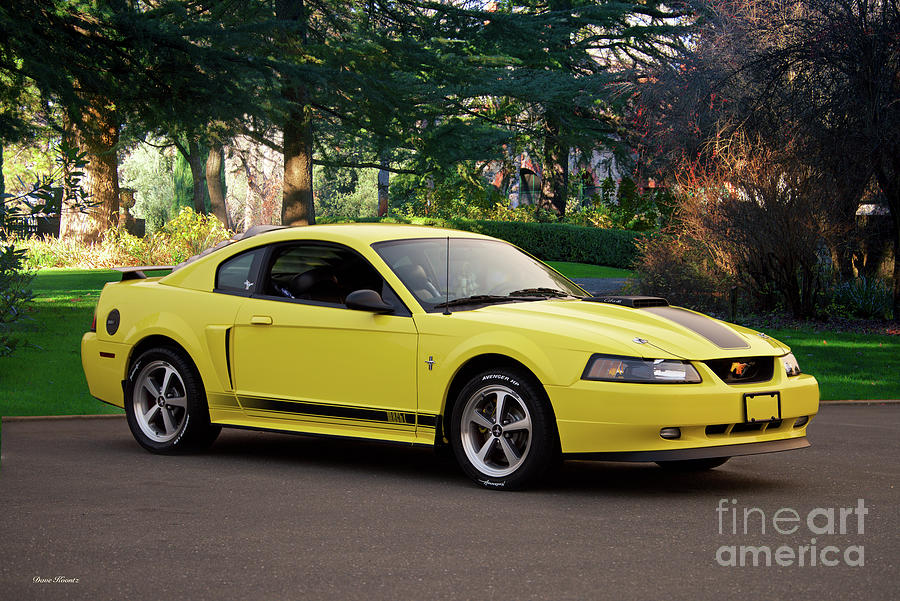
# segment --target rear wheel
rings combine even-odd
[[[483,372],[472,379],[461,392],[453,409],[450,426],[451,444],[456,458],[463,471],[483,487],[501,489],[521,488],[541,476],[556,456],[556,433],[552,413],[542,393],[532,379],[512,370],[501,369]]]
[[[194,367],[180,352],[164,347],[147,350],[139,356],[132,366],[126,388],[125,407],[128,424],[134,437],[140,445],[151,452],[167,454],[203,450],[213,442],[220,432],[220,427],[210,424],[207,401],[201,380]]]
[[[695,471],[703,471],[712,469],[721,466],[731,458],[729,457],[720,457],[718,458],[710,458],[687,460],[661,461],[655,462],[662,468],[673,471],[682,471],[686,472]]]

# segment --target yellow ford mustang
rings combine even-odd
[[[372,439],[422,445],[450,445],[462,469],[483,487],[518,488],[542,474],[561,457],[657,462],[666,467],[702,469],[718,466],[732,456],[808,447],[805,428],[818,409],[818,386],[814,377],[802,374],[788,347],[764,334],[709,318],[652,297],[592,297],[557,272],[505,242],[477,234],[409,226],[377,225],[333,225],[296,228],[257,227],[230,243],[192,259],[162,278],[146,278],[139,270],[124,270],[123,281],[106,285],[97,305],[94,328],[82,337],[82,362],[92,396],[125,409],[135,439],[151,452],[170,453],[201,449],[211,444],[223,426]]]

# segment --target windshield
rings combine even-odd
[[[376,243],[372,246],[427,312],[442,311],[449,306],[462,308],[495,303],[540,300],[552,297],[581,296],[585,293],[566,278],[507,243],[493,240],[449,238],[449,295],[447,292],[448,238],[389,241]]]

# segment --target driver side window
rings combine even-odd
[[[383,277],[364,259],[349,249],[335,245],[309,242],[284,245],[275,248],[269,260],[264,279],[264,286],[260,291],[264,296],[333,305],[343,305],[347,295],[356,290],[371,289],[381,293],[384,287]]]

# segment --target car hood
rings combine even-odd
[[[684,359],[705,360],[721,358],[784,355],[790,349],[774,339],[749,329],[724,322],[683,308],[671,306],[636,308],[604,303],[576,300],[550,299],[552,300],[492,305],[470,312],[483,315],[491,322],[550,331],[559,335],[584,341],[586,351],[619,353],[632,356],[664,358],[661,353]]]

